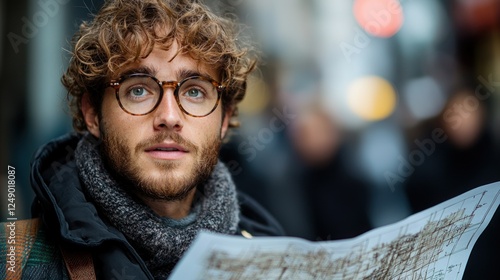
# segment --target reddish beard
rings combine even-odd
[[[141,197],[172,201],[183,200],[195,187],[200,186],[210,177],[218,160],[218,156],[221,144],[221,139],[215,136],[207,140],[205,144],[201,146],[197,146],[191,142],[181,137],[179,134],[165,131],[157,134],[152,138],[142,141],[134,148],[129,148],[123,138],[119,136],[110,129],[104,129],[105,123],[100,123],[102,142],[101,153],[109,169],[126,190],[130,191]],[[181,163],[169,161],[154,161],[155,166],[165,175],[160,178],[155,178],[149,177],[137,162],[137,159],[133,156],[142,152],[148,147],[164,142],[165,140],[169,140],[186,148],[195,159],[194,165],[190,172],[181,177],[173,178],[171,171]]]

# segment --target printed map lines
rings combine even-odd
[[[489,205],[488,209],[482,209],[484,192],[463,199],[440,210],[430,213],[422,218],[402,227],[397,230],[380,231],[377,236],[363,240],[354,246],[350,246],[348,252],[334,251],[325,247],[320,247],[314,250],[306,250],[296,246],[290,245],[283,251],[274,251],[270,249],[266,251],[247,251],[241,255],[233,255],[222,250],[213,250],[206,265],[207,274],[215,279],[234,279],[224,277],[224,275],[236,276],[240,279],[286,279],[290,278],[313,279],[442,279],[451,275],[460,275],[466,264],[450,262],[452,255],[468,249],[485,217],[484,211],[489,212],[493,206]],[[422,224],[415,233],[415,224]],[[467,207],[471,202],[475,203],[475,207]],[[480,211],[484,214],[476,216],[476,211]],[[380,240],[391,240],[385,242]]]

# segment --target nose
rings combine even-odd
[[[154,125],[155,129],[165,129],[178,130],[182,129],[183,125],[183,117],[184,115],[179,106],[174,95],[174,87],[170,86],[164,85],[164,93],[161,101],[157,108],[153,113],[155,114]]]

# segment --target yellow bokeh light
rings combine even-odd
[[[244,98],[238,106],[240,112],[246,114],[257,114],[264,110],[270,101],[270,90],[268,85],[261,79],[254,76],[249,76],[247,83],[247,90]]]
[[[388,81],[382,78],[374,76],[370,76],[366,77],[360,78],[352,82],[347,91],[347,103],[349,108],[358,116],[365,120],[372,121],[382,120],[392,114],[395,108],[396,102],[396,94],[394,89]]]

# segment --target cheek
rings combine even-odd
[[[221,126],[221,131],[220,138],[223,139],[226,135],[229,128],[229,122],[231,118],[230,114],[228,113],[226,114],[225,115],[223,119],[222,117]]]
[[[122,110],[115,96],[114,91],[106,91],[105,95],[103,99],[101,111],[103,119],[109,124],[115,125],[118,127],[127,127],[137,119],[138,118],[129,114]]]
[[[212,122],[201,122],[197,125],[195,130],[193,134],[196,138],[197,139],[213,139],[214,135],[218,134],[220,130],[220,126],[218,123]],[[206,140],[202,141],[206,143]]]
[[[113,94],[110,94],[104,98],[101,111],[101,117],[102,119],[100,123],[102,133],[112,134],[115,137],[121,138],[124,142],[128,143],[132,143],[137,140],[138,135],[142,135],[140,131],[141,127],[140,122],[141,122],[140,117],[136,117],[128,114],[123,111],[119,106]]]
[[[204,118],[197,119],[193,119],[193,122],[185,124],[184,129],[193,130],[191,136],[192,136],[191,140],[188,135],[184,135],[187,139],[195,143],[199,146],[201,145],[205,146],[207,143],[212,142],[216,139],[221,139],[221,126],[222,122],[221,119],[220,114],[214,114],[214,116],[210,115]]]
[[[217,135],[218,138],[221,138],[221,132],[223,129],[224,121],[223,123],[222,113],[218,111],[212,117],[213,118],[207,119],[207,123],[205,126],[208,131],[209,129],[210,135]]]

